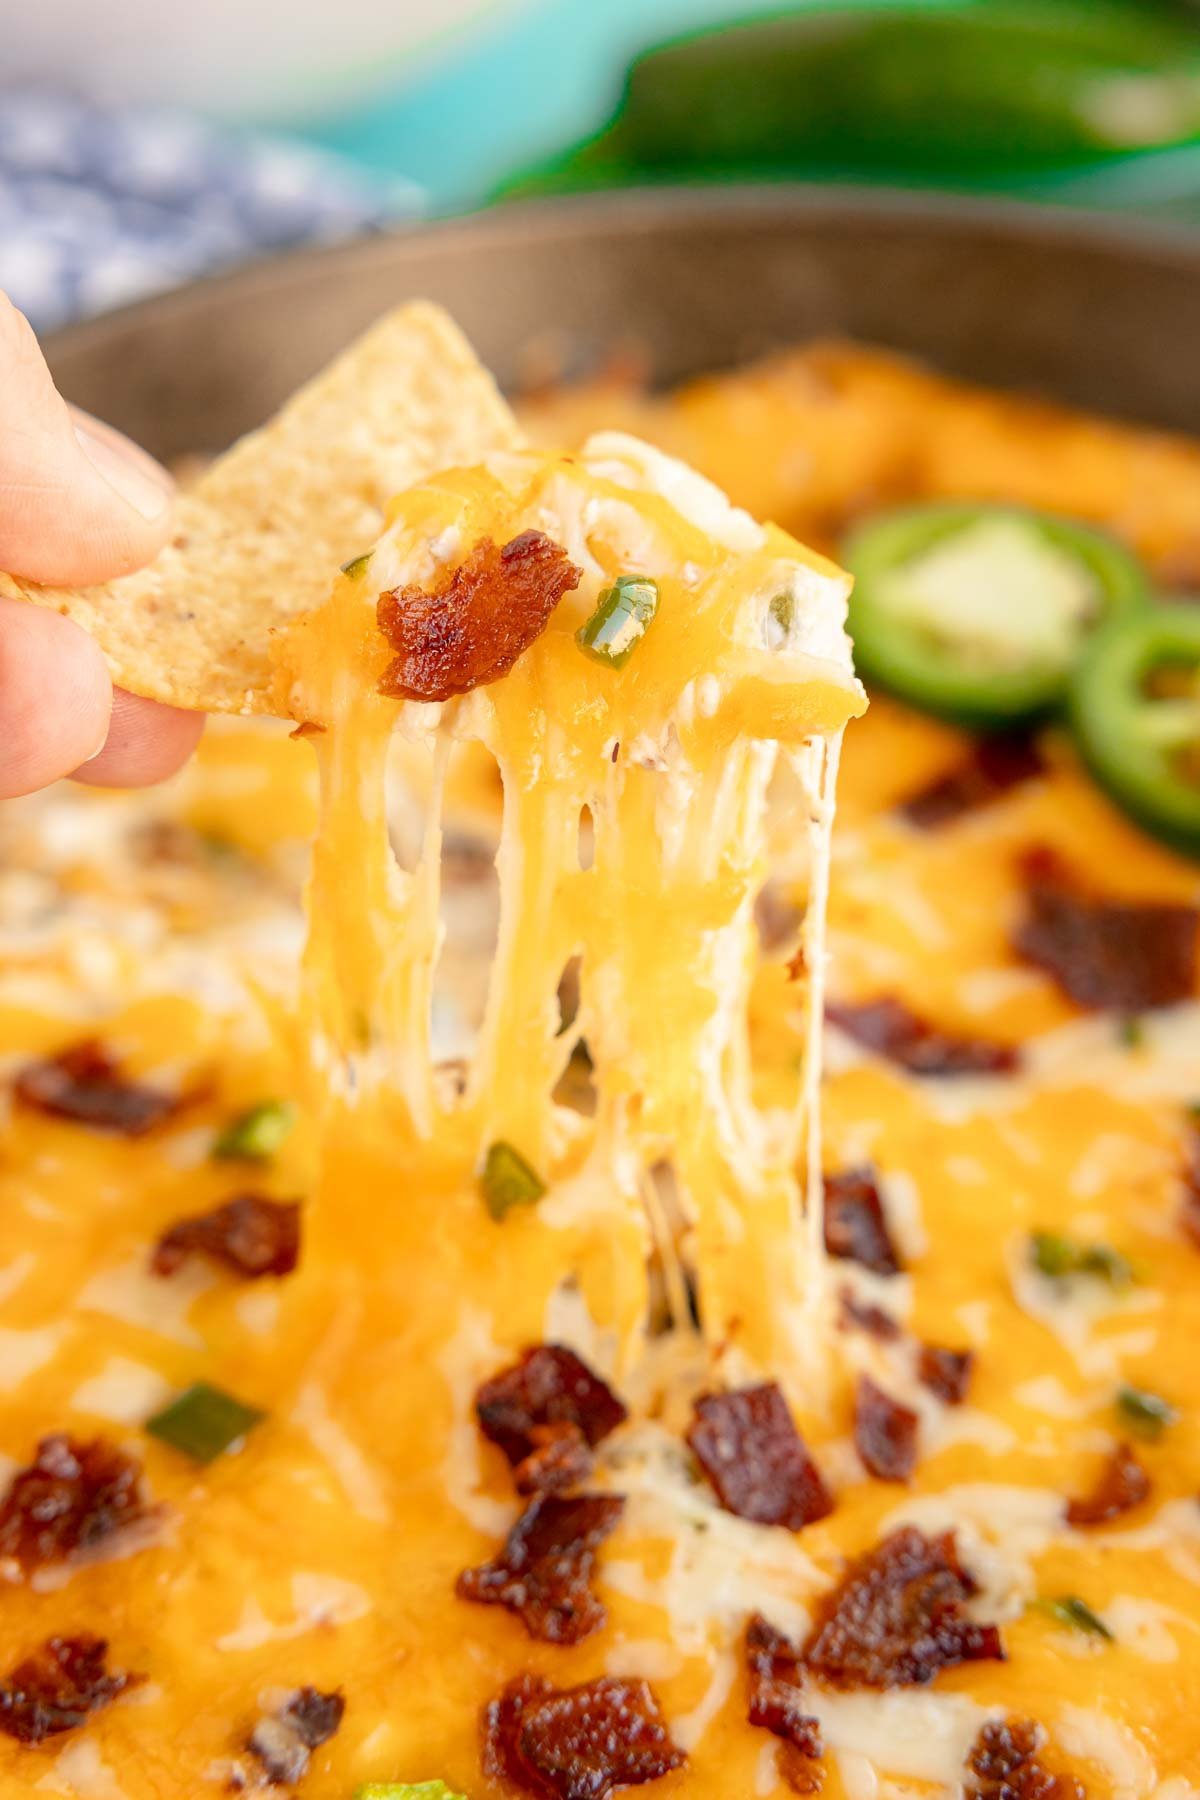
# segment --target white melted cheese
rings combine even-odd
[[[37,1259],[31,1252],[23,1252],[0,1270],[0,1301],[5,1300],[18,1291],[36,1267]]]
[[[968,1752],[990,1712],[964,1695],[915,1690],[873,1691],[837,1693],[817,1688],[806,1691],[806,1703],[820,1724],[823,1739],[834,1754],[864,1758],[878,1775],[912,1778],[937,1785],[957,1796]]]
[[[301,1388],[292,1412],[293,1422],[298,1425],[330,1468],[354,1510],[362,1517],[374,1523],[386,1523],[391,1514],[381,1475],[331,1412],[324,1391],[316,1381],[308,1381]]]
[[[0,1327],[0,1391],[10,1391],[18,1387],[32,1374],[49,1363],[57,1353],[66,1335],[67,1328],[59,1325],[22,1330]]]
[[[37,1789],[65,1796],[70,1800],[125,1800],[125,1790],[121,1787],[114,1770],[103,1758],[98,1745],[93,1738],[83,1735],[74,1737],[55,1757],[52,1767],[33,1784]]]
[[[745,1521],[719,1508],[709,1487],[693,1479],[687,1451],[671,1431],[649,1422],[623,1429],[604,1446],[600,1461],[600,1480],[627,1496],[622,1536],[660,1541],[669,1545],[669,1560],[664,1571],[649,1576],[642,1561],[611,1554],[603,1561],[603,1584],[662,1610],[672,1643],[686,1654],[708,1654],[713,1628],[733,1637],[751,1612],[760,1611],[791,1637],[804,1638],[809,1624],[806,1600],[828,1583],[791,1532]]]
[[[442,1486],[448,1502],[473,1526],[488,1537],[504,1538],[515,1517],[513,1506],[484,1492],[482,1444],[474,1409],[474,1397],[481,1382],[503,1365],[503,1352],[491,1336],[490,1321],[464,1310],[457,1332],[444,1348],[437,1366],[452,1396],[453,1419],[442,1467]]]
[[[765,532],[747,512],[734,506],[720,488],[687,465],[641,439],[615,430],[592,434],[583,446],[582,459],[589,471],[621,486],[645,489],[663,496],[688,522],[733,551],[748,552],[761,548]]]
[[[1158,1784],[1158,1771],[1149,1752],[1129,1728],[1096,1710],[1064,1703],[1059,1708],[1053,1729],[1056,1741],[1068,1755],[1095,1765],[1110,1786],[1113,1800],[1150,1800]],[[1086,1766],[1081,1772],[1086,1780]]]
[[[1102,1278],[1090,1276],[1053,1277],[1042,1274],[1030,1261],[1027,1239],[1022,1236],[1009,1241],[1006,1257],[1013,1296],[1021,1310],[1047,1328],[1073,1359],[1081,1375],[1090,1381],[1118,1380],[1124,1359],[1148,1354],[1157,1342],[1157,1330],[1150,1324],[1119,1332],[1110,1329],[1114,1321],[1160,1310],[1163,1294],[1150,1286],[1120,1292]]]
[[[115,1423],[131,1426],[141,1423],[165,1404],[173,1390],[161,1374],[146,1365],[122,1356],[112,1356],[98,1372],[80,1385],[71,1396],[70,1404],[78,1411],[93,1414]]]
[[[193,1303],[214,1285],[214,1275],[196,1258],[168,1279],[152,1274],[147,1249],[139,1247],[127,1261],[95,1273],[80,1291],[75,1304],[82,1310],[98,1312],[189,1348],[204,1348],[204,1339],[189,1319]]]
[[[258,1601],[252,1596],[246,1599],[237,1625],[229,1632],[217,1638],[215,1648],[222,1652],[234,1653],[254,1651],[271,1642],[292,1640],[322,1627],[349,1625],[373,1611],[370,1595],[359,1584],[331,1574],[311,1572],[296,1572],[291,1581],[293,1613],[289,1619],[273,1622],[267,1617]]]
[[[1154,1663],[1169,1664],[1178,1660],[1180,1654],[1177,1632],[1197,1632],[1194,1620],[1176,1608],[1136,1595],[1118,1595],[1103,1610],[1103,1619],[1119,1643],[1141,1658]]]

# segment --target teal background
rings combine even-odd
[[[640,50],[682,31],[762,13],[765,0],[527,0],[515,9],[502,9],[462,36],[434,48],[408,79],[401,77],[390,91],[349,110],[305,122],[304,135],[377,171],[408,176],[426,190],[434,210],[463,208],[482,201],[507,174],[599,129],[618,102],[627,65]],[[931,8],[954,0],[930,0]]]
[[[463,210],[485,203],[508,178],[593,135],[611,116],[621,97],[627,67],[641,51],[678,35],[775,11],[807,12],[905,4],[907,0],[794,0],[688,0],[500,0],[474,24],[427,47],[411,66],[389,75],[382,89],[366,85],[367,98],[299,122],[303,135],[377,175],[406,177],[423,191],[431,212]],[[1104,158],[1104,165],[990,180],[983,186],[1028,197],[1200,221],[1200,143],[1183,148],[1155,148]],[[925,10],[964,15],[987,10],[992,0],[925,0]],[[1175,0],[1176,22],[1193,19],[1200,49],[1200,4],[1190,13],[1187,0]],[[1150,0],[1124,0],[1131,14]],[[835,172],[855,180],[857,171]]]

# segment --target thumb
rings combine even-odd
[[[0,294],[0,570],[42,583],[80,585],[103,581],[143,565],[153,558],[168,534],[171,486],[168,474],[118,432],[68,407],[56,390],[32,330],[21,313]]]

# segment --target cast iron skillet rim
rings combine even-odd
[[[1200,230],[1183,225],[1105,215],[1065,207],[883,187],[789,182],[634,188],[504,203],[485,211],[432,220],[405,221],[331,244],[273,253],[135,301],[45,336],[47,358],[85,353],[93,341],[102,345],[112,326],[206,309],[211,296],[228,293],[258,296],[291,286],[307,272],[387,257],[395,243],[426,242],[442,254],[471,255],[484,243],[506,244],[518,252],[521,242],[570,237],[576,241],[613,234],[645,234],[666,225],[702,225],[708,220],[744,217],[746,223],[823,219],[843,231],[855,222],[944,227],[949,235],[997,237],[1011,241],[1076,242],[1082,248],[1157,260],[1193,271],[1200,285]]]

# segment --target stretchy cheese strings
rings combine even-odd
[[[662,619],[653,628],[660,658],[672,627],[705,638],[705,675],[687,674],[625,701],[612,672],[587,662],[564,630],[546,634],[500,682],[437,708],[383,700],[368,679],[377,661],[360,582],[344,579],[298,659],[303,680],[322,683],[323,732],[315,736],[323,800],[310,889],[306,985],[323,1105],[386,1119],[398,1160],[442,1169],[469,1186],[490,1143],[512,1144],[550,1187],[538,1214],[546,1230],[587,1226],[606,1240],[613,1269],[598,1327],[611,1333],[627,1363],[647,1330],[649,1256],[656,1247],[675,1325],[687,1324],[685,1267],[697,1282],[704,1334],[731,1378],[771,1372],[819,1393],[822,1242],[817,1104],[826,886],[837,747],[808,732],[804,681],[822,696],[841,681],[840,725],[850,688],[839,666],[796,656],[796,704],[769,652],[750,649],[727,629],[798,547],[774,533],[759,554],[731,557],[651,496],[589,486],[576,470],[527,487],[503,529],[545,523],[553,492],[560,515],[548,524],[595,582],[610,578],[624,553],[585,524],[622,522],[662,586]],[[780,746],[742,726],[754,684],[769,694],[770,724],[791,712],[789,754],[804,799],[796,827],[810,838],[811,892],[805,927],[806,1021],[795,1110],[764,1112],[753,1100],[749,1005],[757,954],[753,906],[767,873],[766,801]],[[438,1069],[431,1039],[446,770],[455,743],[479,745],[495,760],[504,792],[498,854],[499,938],[481,1030],[465,1070]],[[393,731],[400,730],[427,759],[427,813],[420,853],[412,870],[401,870],[389,845],[386,770]],[[475,495],[432,490],[426,519],[392,528],[404,557],[459,525],[458,545],[470,541]],[[590,1051],[597,1109],[589,1120],[553,1097],[579,1039]],[[578,1016],[564,1032],[557,993],[569,963],[581,969]],[[646,1196],[666,1174],[685,1227],[681,1235]],[[591,819],[593,856],[580,862],[581,818]],[[377,552],[371,592],[390,569],[387,543]],[[799,1171],[810,1194],[807,1230]],[[480,1201],[478,1230],[492,1230]]]

